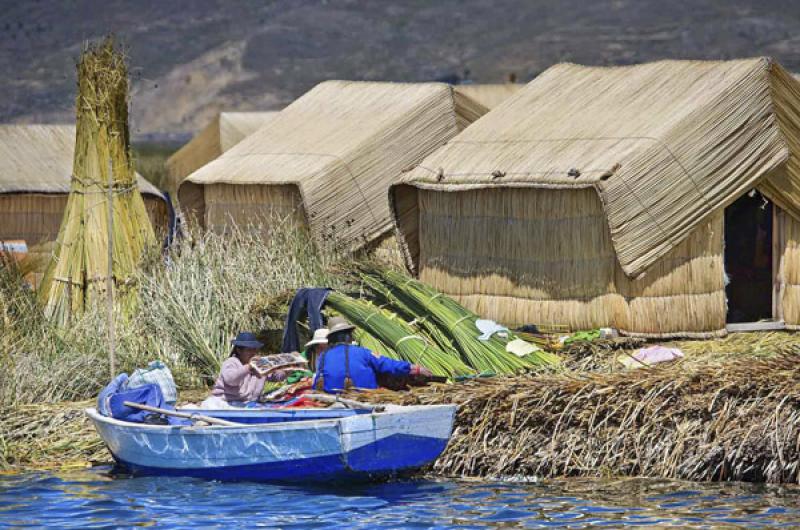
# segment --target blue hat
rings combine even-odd
[[[260,349],[265,345],[262,342],[258,341],[256,335],[252,333],[248,332],[240,332],[237,336],[232,342],[232,346],[238,346],[248,348],[253,348]]]

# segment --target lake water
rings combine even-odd
[[[638,479],[612,480],[568,479],[540,483],[409,480],[348,487],[308,488],[249,483],[219,483],[193,479],[112,478],[105,467],[90,470],[58,474],[38,473],[0,476],[0,527],[107,528],[154,526],[161,528],[235,528],[242,527],[323,528],[524,528],[663,527],[701,528],[758,527],[800,527],[800,488],[737,484],[706,484]]]

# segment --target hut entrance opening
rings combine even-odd
[[[750,323],[774,319],[773,301],[774,271],[773,248],[773,204],[756,190],[742,196],[725,210],[725,270],[729,280],[726,287],[728,323]]]

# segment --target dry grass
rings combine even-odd
[[[278,231],[265,235],[260,231],[234,231],[225,237],[211,233],[197,234],[176,244],[166,256],[154,255],[136,275],[141,297],[135,316],[117,323],[118,363],[120,371],[128,371],[159,358],[170,366],[180,388],[191,388],[206,381],[218,372],[219,363],[230,353],[229,341],[238,331],[281,328],[281,317],[253,310],[282,293],[309,285],[339,286],[343,276],[333,267],[333,257],[316,251],[303,232],[292,225],[274,220]],[[9,264],[0,265],[0,401],[4,406],[85,399],[95,395],[109,381],[104,314],[91,311],[84,314],[67,329],[60,329],[45,317],[32,292],[23,285],[20,271]]]
[[[731,480],[800,483],[800,355],[800,344],[786,345],[786,352],[762,357],[743,356],[726,362],[699,362],[690,360],[664,366],[617,373],[566,373],[557,375],[480,380],[454,386],[437,385],[402,394],[379,390],[369,395],[372,400],[409,404],[460,403],[456,431],[449,447],[433,468],[436,473],[451,476],[490,476],[522,475],[549,476],[573,475],[592,476],[615,475],[664,477],[702,481]]]

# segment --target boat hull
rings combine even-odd
[[[284,423],[252,424],[240,427],[187,427],[132,424],[100,416],[94,409],[86,410],[119,466],[131,473],[138,475],[187,476],[221,480],[291,481],[300,482],[378,478],[418,468],[433,462],[446,447],[451,433],[455,406],[433,406],[429,407],[389,407],[386,412],[319,420],[304,421],[300,418]]]

